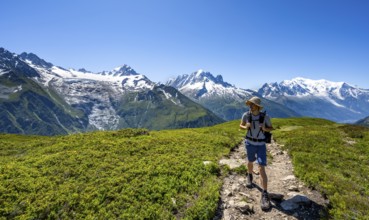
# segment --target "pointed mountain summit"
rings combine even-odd
[[[343,82],[332,82],[324,79],[318,80],[314,80],[298,77],[291,80],[285,80],[280,83],[275,83],[265,84],[258,92],[262,92],[265,97],[273,97],[281,95],[290,96],[307,96],[311,95],[318,96],[331,96],[333,95],[337,97],[341,98],[340,90],[344,85],[353,88],[353,87],[348,85]]]
[[[36,55],[32,53],[28,53],[24,52],[18,56],[20,57],[20,58],[31,63],[35,65],[44,67],[45,68],[50,68],[54,65],[51,63],[47,62],[44,60],[40,58]]]
[[[77,70],[80,72],[85,73],[92,73],[92,72],[85,69],[85,68],[81,68]]]
[[[195,101],[209,109],[225,120],[229,120],[240,119],[242,115],[247,109],[244,102],[255,95],[255,91],[238,88],[224,81],[222,76],[218,74],[215,78],[210,72],[199,70],[190,74],[184,74],[168,81],[166,85],[172,86],[176,88],[181,92]],[[275,117],[283,117],[298,116],[298,114],[278,104],[263,98],[263,103],[270,114]]]
[[[136,71],[129,66],[125,64],[125,65],[114,68],[112,71],[104,71],[98,74],[104,75],[117,76],[123,76],[140,75]]]
[[[5,133],[35,134],[42,135],[52,135],[72,133],[80,131],[86,128],[87,124],[83,113],[70,107],[55,91],[48,90],[36,80],[42,76],[37,70],[30,66],[31,61],[23,59],[17,55],[0,48],[0,132]],[[37,56],[31,56],[34,61],[38,60]],[[29,57],[25,53],[23,57]]]
[[[279,83],[265,83],[257,92],[263,97],[277,102],[305,116],[324,118],[338,122],[354,122],[369,115],[369,90],[355,87],[343,82],[334,82],[322,79],[320,80],[315,80],[299,77],[289,80],[285,80]]]
[[[219,75],[215,77],[209,72],[206,72],[201,69],[197,71],[190,74],[185,74],[177,77],[177,78],[169,80],[166,84],[174,87],[178,89],[182,92],[186,94],[191,96],[192,98],[199,99],[203,98],[212,94],[215,95],[221,95],[230,94],[234,93],[234,87],[230,84],[223,81],[223,76]]]
[[[12,72],[12,74],[17,74],[28,77],[38,77],[40,76],[38,72],[28,66],[24,61],[20,59],[18,55],[15,54],[10,52],[3,48],[0,48],[0,75]]]
[[[163,85],[158,85],[150,80],[144,75],[137,72],[127,65],[120,66],[110,71],[95,73],[83,69],[75,70],[56,66],[31,53],[14,54],[0,47],[0,132],[45,135],[56,135],[95,130],[112,130],[126,128],[137,128],[160,129],[208,126],[224,122],[220,117],[182,94],[175,88]]]
[[[224,87],[233,87],[230,84],[223,81],[223,76],[219,75],[215,77],[209,72],[205,72],[205,71],[201,69],[197,71],[190,74],[185,74],[174,79],[168,81],[167,84],[169,84],[173,86],[173,87],[184,88],[192,89],[196,88],[200,88],[202,89],[205,83],[211,91],[212,87],[213,89],[212,85],[221,85]]]

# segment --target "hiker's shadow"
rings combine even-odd
[[[278,211],[287,215],[293,216],[297,219],[301,219],[302,220],[307,219],[312,220],[316,219],[320,219],[324,216],[321,214],[326,215],[326,211],[325,207],[296,192],[296,195],[288,199],[284,199],[284,195],[279,193],[269,192],[269,196],[271,201],[271,207],[264,212],[270,212],[274,209],[278,210]],[[262,192],[262,188],[258,184],[253,183],[253,187]]]

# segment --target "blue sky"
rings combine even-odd
[[[216,75],[222,75],[224,80],[241,88],[257,88],[266,82],[278,82],[296,77],[304,77],[312,79],[325,79],[333,81],[344,81],[362,88],[369,88],[369,1],[365,0],[155,0],[65,0],[61,1],[39,0],[1,0],[0,5],[0,46],[14,53],[31,52],[53,64],[67,68],[84,68],[95,72],[112,69],[123,64],[127,64],[153,81],[158,82],[165,82],[168,78],[202,69]]]

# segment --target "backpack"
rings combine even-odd
[[[264,139],[266,143],[271,143],[272,136],[272,132],[262,131],[265,137],[265,139]],[[263,124],[265,119],[266,111],[264,112],[260,112],[259,117],[259,124]],[[248,122],[251,123],[252,123],[252,115],[250,111],[250,114],[248,116]]]

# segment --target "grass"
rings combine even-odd
[[[280,144],[284,144],[284,148],[288,151],[291,156],[293,161],[294,171],[297,176],[310,186],[317,189],[321,192],[329,199],[330,203],[329,211],[332,218],[337,219],[366,219],[369,215],[369,129],[364,127],[349,125],[336,124],[327,120],[307,118],[293,118],[291,119],[275,119],[273,122],[275,127],[280,128],[273,132],[275,138]]]
[[[208,219],[214,216],[219,196],[219,192],[222,182],[218,177],[219,169],[217,162],[222,156],[229,154],[231,148],[237,145],[242,140],[242,135],[233,122],[207,128],[154,131],[150,131],[143,129],[129,129],[107,132],[96,132],[56,137],[24,136],[14,135],[0,135],[0,219],[39,219],[48,218],[74,219],[173,219],[177,218],[190,219]],[[212,165],[204,165],[203,161],[212,161]]]
[[[204,128],[151,131],[144,129],[127,129],[116,131],[94,132],[54,137],[29,136],[0,134],[0,219],[165,219],[212,219],[215,214],[219,198],[219,192],[222,184],[221,175],[228,172],[246,173],[247,168],[243,166],[230,172],[216,163],[243,139],[244,131],[238,131],[239,120]],[[369,213],[369,129],[357,126],[337,124],[323,119],[303,118],[291,118],[287,119],[273,119],[274,130],[273,137],[292,157],[295,174],[308,185],[320,191],[330,200],[329,212],[332,219],[366,219]],[[212,161],[206,166],[203,161]]]

